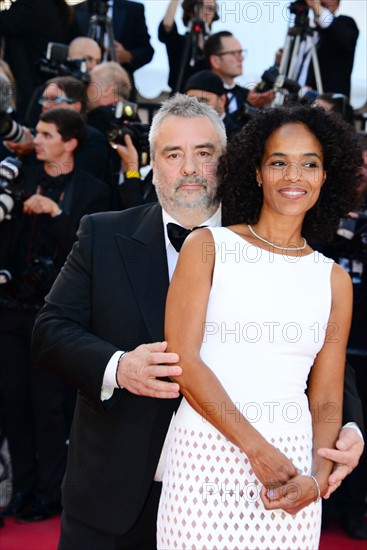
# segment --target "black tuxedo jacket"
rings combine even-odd
[[[106,366],[113,353],[119,350],[131,350],[143,343],[163,340],[165,300],[169,282],[161,210],[159,203],[130,209],[123,212],[97,214],[83,218],[79,232],[79,238],[48,296],[35,324],[33,343],[33,355],[37,364],[61,376],[79,388],[78,397],[70,441],[68,463],[63,485],[63,505],[66,513],[89,525],[112,534],[122,534],[132,527],[141,511],[151,486],[165,436],[173,412],[180,401],[139,397],[124,390],[115,390],[110,400],[102,402],[100,396],[103,377]]]
[[[106,366],[113,353],[118,350],[131,350],[143,343],[163,340],[165,300],[169,281],[161,211],[161,207],[156,204],[127,210],[89,216],[83,219],[79,231],[79,238],[46,301],[35,325],[33,347],[35,360],[41,366],[63,377],[79,389],[70,442],[67,468],[63,486],[63,505],[67,513],[87,524],[112,534],[123,534],[134,524],[143,506],[152,482],[172,413],[179,401],[139,397],[125,390],[115,390],[111,400],[102,402],[100,398],[103,377]]]
[[[351,17],[345,16],[337,16],[328,28],[324,29],[318,28],[319,37],[319,41],[317,45],[317,55],[319,63],[322,83],[324,92],[340,93],[350,97],[351,75],[353,67],[355,50],[359,32],[358,28],[355,22]],[[307,79],[307,84],[316,90],[316,82],[312,63],[311,62]]]
[[[114,0],[113,15],[112,25],[115,39],[123,45],[133,55],[133,62],[129,65],[124,65],[124,67],[130,74],[141,67],[150,62],[154,54],[154,50],[150,43],[150,36],[146,26],[144,5],[138,2],[127,0]],[[74,7],[77,22],[80,28],[81,34],[85,36],[88,34],[90,15],[86,1]]]

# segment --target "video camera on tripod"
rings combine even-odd
[[[87,0],[87,5],[90,16],[89,26],[87,35],[98,43],[103,53],[104,53],[108,50],[110,60],[117,61],[117,57],[114,42],[114,36],[111,19],[108,16],[108,0]]]
[[[317,91],[312,90],[312,93],[305,94],[310,101],[316,100],[317,96],[323,93],[323,89],[319,65],[315,45],[312,39],[315,29],[309,26],[309,6],[305,0],[296,0],[288,5],[289,12],[294,15],[294,25],[288,31],[282,55],[278,76],[274,79],[275,91],[281,91],[291,86],[294,91],[290,93],[296,93],[295,88],[299,86],[297,91],[298,97],[302,97],[301,87],[298,83],[299,74],[306,56],[305,49],[302,51],[301,45],[308,39],[309,43],[308,45],[315,76]],[[272,104],[278,104],[284,100],[279,94]],[[280,77],[285,78],[283,83]]]

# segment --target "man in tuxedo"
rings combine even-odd
[[[134,85],[133,72],[150,62],[154,54],[154,50],[150,43],[150,36],[147,29],[145,18],[144,4],[128,0],[109,0],[107,14],[112,20],[112,27],[115,40],[114,44],[117,60],[127,71],[130,75],[134,91]],[[87,36],[91,14],[89,7],[95,5],[96,2],[85,1],[74,7],[77,23],[80,30],[80,34]],[[104,4],[108,0],[101,0],[99,4]],[[106,44],[99,44],[103,47]]]
[[[248,120],[248,116],[256,112],[256,110],[270,104],[274,98],[274,90],[268,90],[264,92],[259,92],[254,89],[251,90],[236,83],[235,78],[243,74],[243,62],[245,58],[245,51],[237,38],[230,31],[221,31],[211,35],[206,41],[204,47],[204,51],[205,61],[208,68],[222,79],[227,96],[226,112],[238,123],[242,126]]]
[[[142,550],[155,548],[156,518],[160,489],[161,464],[160,455],[170,420],[179,403],[179,385],[166,380],[181,373],[176,353],[167,353],[163,327],[166,294],[185,235],[196,226],[221,225],[221,212],[217,197],[216,164],[226,145],[225,128],[217,113],[210,107],[189,96],[178,94],[164,103],[153,119],[150,134],[150,144],[154,183],[160,204],[146,205],[120,212],[88,216],[80,223],[79,238],[36,321],[33,343],[34,358],[39,365],[61,376],[79,388],[78,398],[70,442],[67,469],[63,484],[63,507],[62,528],[59,550],[82,548],[98,550],[138,548]],[[358,460],[363,445],[354,429],[345,429],[342,437],[352,440],[346,446],[359,445],[358,451],[351,454]],[[333,472],[342,478],[347,473]]]

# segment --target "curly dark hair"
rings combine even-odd
[[[260,166],[267,140],[274,131],[288,123],[304,123],[322,145],[324,158],[323,166],[327,173],[327,177],[322,187],[318,201],[306,214],[302,230],[304,238],[326,241],[332,239],[338,226],[340,218],[346,216],[358,203],[359,168],[362,163],[362,154],[355,130],[335,113],[327,113],[321,108],[303,105],[264,109],[254,116],[232,139],[228,145],[226,154],[221,159],[218,170],[220,184],[218,193],[222,203],[223,221],[225,225],[240,223],[257,224],[263,202],[263,190],[257,185],[256,168]]]
[[[182,19],[185,26],[188,26],[189,21],[194,17],[195,11],[195,5],[198,5],[203,4],[203,0],[183,0],[182,5],[183,12]],[[218,9],[216,4],[216,9],[215,14],[213,20],[213,22],[219,19]]]

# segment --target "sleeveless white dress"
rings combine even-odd
[[[221,382],[237,408],[228,411],[219,403],[207,403],[207,410],[220,407],[223,416],[242,413],[265,438],[289,457],[297,468],[306,475],[311,472],[312,450],[312,424],[305,390],[310,369],[323,344],[331,307],[331,271],[333,262],[318,252],[302,257],[274,254],[256,247],[230,230],[223,228],[211,228],[215,243],[215,265],[207,312],[201,356]],[[318,549],[321,519],[321,502],[311,504],[293,516],[281,510],[265,511],[260,497],[261,485],[255,476],[246,455],[230,442],[183,399],[171,426],[157,524],[157,545],[159,549],[287,549]]]

